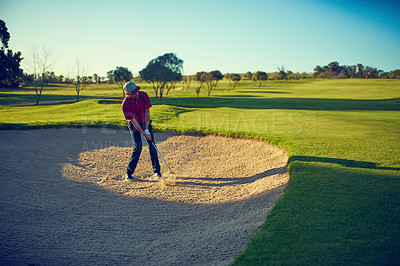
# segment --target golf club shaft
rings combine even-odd
[[[171,168],[170,168],[166,161],[163,157],[159,150],[158,149],[153,141],[152,142],[152,143],[155,148],[165,163],[169,169],[172,174],[173,172]]]

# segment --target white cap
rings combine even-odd
[[[136,83],[130,81],[130,82],[125,83],[124,87],[123,88],[126,92],[127,93],[131,94],[135,92],[141,88],[135,84]]]

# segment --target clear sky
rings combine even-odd
[[[400,69],[400,0],[363,1],[359,0],[229,0],[225,1],[213,0],[106,0],[87,1],[81,0],[56,1],[52,0],[0,0],[0,19],[5,21],[11,36],[9,46],[14,52],[21,51],[24,58],[29,59],[32,55],[32,47],[51,49],[51,57],[56,61],[51,70],[58,74],[68,75],[77,58],[85,65],[87,75],[97,74],[104,77],[108,71],[120,66],[127,67],[135,76],[152,59],[169,52],[176,53],[184,62],[184,74],[194,74],[199,71],[219,70],[223,73],[240,73],[260,71],[275,72],[280,65],[294,72],[312,72],[316,65],[326,65],[335,60],[341,65],[354,65],[358,63],[387,71]],[[29,69],[22,63],[24,70],[29,73]]]

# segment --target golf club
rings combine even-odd
[[[160,152],[153,141],[152,142],[152,143],[155,148],[165,163],[169,169],[169,172],[167,173],[172,173],[173,175],[173,171],[172,170],[167,163],[166,160],[165,160]]]

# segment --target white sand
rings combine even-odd
[[[286,169],[287,153],[264,142],[209,136],[182,136],[164,133],[156,133],[157,146],[176,174],[166,174],[168,169],[160,157],[160,163],[168,185],[153,178],[148,150],[145,144],[135,176],[142,182],[127,182],[122,179],[131,150],[131,138],[128,130],[119,130],[83,128],[79,129],[52,129],[17,131],[0,131],[1,152],[0,225],[0,261],[11,264],[103,264],[162,265],[180,264],[225,265],[246,248],[250,236],[257,232],[277,199],[281,197],[289,177]]]

